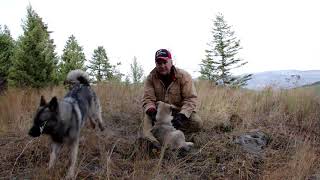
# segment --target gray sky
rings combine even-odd
[[[154,54],[157,49],[164,48],[171,50],[176,66],[186,69],[194,76],[198,76],[199,65],[204,57],[204,51],[207,47],[207,43],[210,39],[210,31],[213,25],[212,21],[217,13],[221,12],[240,40],[243,48],[240,53],[240,57],[248,61],[247,65],[233,72],[237,74],[288,69],[307,70],[320,69],[320,23],[319,19],[320,15],[319,4],[316,0],[227,0],[164,0],[160,1],[148,0],[92,0],[88,1],[72,0],[0,0],[0,25],[7,24],[14,38],[22,34],[21,24],[26,15],[26,8],[29,2],[48,26],[57,47],[56,52],[60,55],[67,39],[73,33],[80,44],[84,48],[87,59],[91,58],[93,50],[99,46],[104,46],[112,63],[122,61],[121,71],[126,74],[135,55],[140,64],[142,64],[146,75],[154,66]]]

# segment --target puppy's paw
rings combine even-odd
[[[186,142],[186,145],[190,147],[190,148],[194,146],[194,143],[192,142]]]

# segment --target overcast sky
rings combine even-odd
[[[126,74],[135,55],[140,64],[142,64],[146,75],[154,66],[154,54],[157,49],[164,48],[171,50],[174,60],[174,64],[189,71],[194,77],[198,75],[199,65],[204,57],[204,51],[211,36],[210,31],[213,25],[212,21],[219,11],[223,14],[227,23],[231,25],[243,48],[240,52],[240,57],[246,60],[248,64],[233,73],[237,74],[287,69],[306,70],[320,69],[320,9],[320,4],[315,0],[221,0],[164,0],[160,1],[148,0],[92,0],[88,1],[72,0],[0,0],[0,24],[8,26],[15,40],[22,32],[21,24],[26,15],[26,7],[30,4],[48,26],[57,47],[56,52],[60,55],[67,39],[72,33],[76,37],[79,43],[84,49],[87,59],[92,57],[93,50],[99,46],[104,46],[112,63],[122,62],[121,71]]]

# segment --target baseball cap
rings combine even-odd
[[[170,59],[172,59],[171,54],[168,50],[164,49],[158,49],[160,50],[156,51],[155,58],[156,61],[159,59],[165,60],[166,61]]]

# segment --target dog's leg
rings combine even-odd
[[[54,164],[59,152],[61,148],[61,144],[53,142],[52,144],[52,148],[51,146],[52,150],[50,156],[49,165],[49,169],[53,167]]]
[[[98,125],[101,131],[105,130],[104,129],[104,126],[103,125],[101,112],[99,112],[97,116],[97,119]]]
[[[75,172],[74,173],[75,169],[75,168],[77,157],[79,145],[79,139],[77,138],[71,145],[71,160],[70,165],[67,176],[67,179],[71,179],[74,178]]]
[[[91,127],[94,129],[95,129],[96,125],[96,123],[92,117],[88,117],[88,118],[90,122]]]

